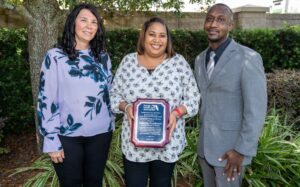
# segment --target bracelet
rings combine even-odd
[[[176,112],[178,117],[181,117],[182,116],[182,112],[177,108],[176,108],[172,111]]]
[[[124,109],[125,113],[127,113],[127,109],[131,106],[133,105],[131,104],[127,104]]]

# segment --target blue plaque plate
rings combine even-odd
[[[169,105],[166,100],[162,99],[137,99],[133,104],[134,119],[132,124],[133,124],[131,135],[131,140],[133,144],[137,147],[146,147],[161,148],[165,146],[169,141],[169,130],[168,126],[169,120]]]

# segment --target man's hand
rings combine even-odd
[[[244,155],[241,154],[234,150],[228,150],[220,159],[219,157],[219,161],[227,160],[227,162],[224,168],[224,174],[228,175],[227,176],[227,180],[230,181],[230,180],[234,181],[237,174],[240,175],[241,170],[241,166],[244,158]]]
[[[64,152],[63,150],[59,150],[61,151],[49,152],[48,154],[51,158],[51,160],[55,163],[62,163],[64,158],[65,158]]]

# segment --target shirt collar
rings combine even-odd
[[[206,63],[208,63],[209,59],[209,55],[211,51],[214,51],[216,54],[214,58],[215,60],[215,62],[216,64],[222,54],[225,50],[226,48],[232,40],[232,39],[228,37],[228,38],[223,41],[219,47],[213,50],[214,49],[210,48],[207,50],[206,57]]]

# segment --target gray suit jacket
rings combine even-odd
[[[227,161],[219,162],[218,158],[222,156],[228,150],[233,149],[246,156],[242,165],[250,164],[252,157],[256,155],[258,140],[264,123],[267,107],[267,99],[266,82],[262,60],[261,56],[253,50],[239,44],[232,40],[224,51],[215,67],[209,81],[207,75],[205,61],[207,49],[196,57],[194,71],[197,83],[201,93],[201,105],[200,116],[202,124],[200,130],[197,151],[199,156],[205,158],[212,166],[224,166]]]

